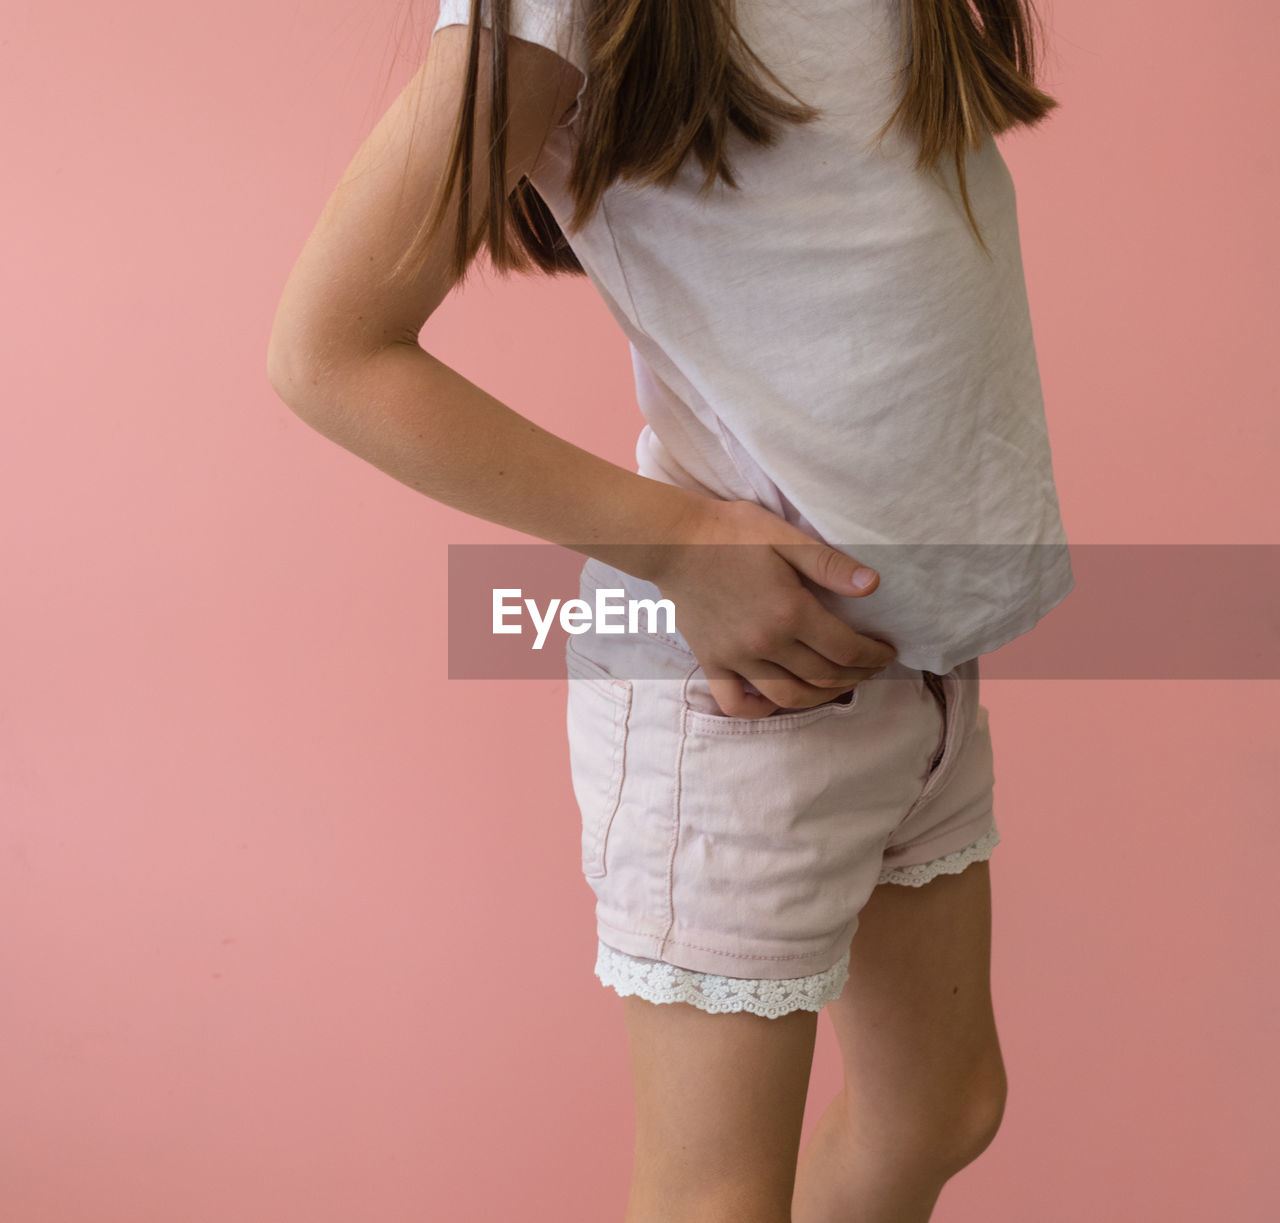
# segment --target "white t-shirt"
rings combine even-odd
[[[814,0],[803,5],[737,0],[736,17],[747,43],[794,93],[825,112],[810,124],[782,124],[773,148],[755,148],[731,128],[727,152],[740,188],[717,182],[710,196],[699,195],[705,171],[693,155],[669,189],[615,182],[587,227],[570,236],[571,198],[565,184],[578,131],[572,118],[555,130],[532,178],[591,280],[630,340],[639,407],[646,421],[635,448],[639,473],[722,498],[750,500],[878,570],[881,586],[862,599],[818,592],[825,606],[861,631],[894,644],[901,664],[942,673],[1029,630],[1072,590],[1074,580],[1057,498],[1019,244],[1014,184],[993,139],[969,155],[965,168],[971,204],[994,258],[987,259],[967,224],[951,159],[933,173],[915,170],[915,146],[894,127],[877,151],[871,144],[899,98],[900,0]],[[580,12],[571,0],[511,0],[511,34],[550,48],[587,73]],[[441,0],[438,27],[468,22],[470,0]]]

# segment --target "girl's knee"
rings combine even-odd
[[[1003,1064],[997,1059],[993,1067],[982,1075],[970,1092],[965,1122],[960,1128],[955,1156],[958,1162],[958,1169],[972,1162],[990,1146],[1002,1123],[1006,1106],[1008,1086]]]
[[[858,1149],[850,1154],[851,1158],[863,1159],[869,1147],[885,1165],[926,1172],[946,1179],[977,1159],[991,1144],[1002,1123],[1007,1096],[1007,1080],[1002,1062],[996,1058],[963,1083],[959,1082],[927,1101],[905,1102],[894,1118],[867,1116],[859,1109],[857,1100],[846,1096],[850,1124],[846,1132]]]

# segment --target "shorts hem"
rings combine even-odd
[[[687,971],[726,976],[734,980],[757,979],[795,980],[829,970],[834,955],[846,954],[857,925],[856,917],[819,945],[813,940],[806,941],[811,950],[780,954],[780,949],[790,944],[773,941],[747,941],[754,950],[730,950],[723,945],[717,935],[678,926],[674,934],[644,933],[616,925],[601,913],[598,905],[596,915],[597,935],[601,942],[627,955],[667,963],[679,959],[679,967]]]
[[[821,972],[791,979],[761,979],[737,978],[689,970],[662,961],[637,957],[621,952],[599,940],[595,974],[602,984],[614,989],[621,997],[637,996],[656,1004],[683,1002],[710,1014],[745,1012],[772,1019],[798,1010],[817,1011],[840,996],[848,979],[848,955],[843,955],[836,963]]]
[[[890,883],[917,887],[922,886],[942,874],[958,874],[974,862],[988,860],[1000,841],[1000,834],[994,821],[988,817],[988,828],[980,837],[956,850],[922,863],[891,866],[884,867],[877,880],[878,884]]]

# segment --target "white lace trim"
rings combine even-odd
[[[818,1011],[841,994],[848,977],[848,958],[845,954],[829,970],[803,977],[787,979],[746,979],[693,971],[663,962],[630,955],[599,941],[595,973],[602,983],[615,989],[621,996],[636,995],[655,1003],[687,1002],[708,1013],[725,1013],[746,1011],[771,1019],[799,1009]]]
[[[614,988],[621,996],[638,995],[654,1003],[685,1002],[709,1013],[749,1012],[772,1019],[798,1009],[818,1011],[841,994],[848,979],[848,958],[844,956],[828,970],[804,977],[784,979],[748,979],[693,971],[678,966],[621,952],[599,940],[595,972],[602,984]],[[926,863],[882,870],[877,882],[921,886],[941,874],[958,874],[973,862],[988,859],[1001,838],[995,825],[970,845]]]
[[[901,884],[908,886],[922,886],[941,874],[958,874],[973,862],[988,859],[1000,839],[998,830],[994,825],[976,841],[959,850],[926,863],[882,870],[877,882]]]

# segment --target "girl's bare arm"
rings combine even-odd
[[[403,483],[456,509],[586,553],[659,585],[683,611],[682,630],[716,687],[726,713],[757,717],[779,704],[804,705],[831,698],[831,688],[850,687],[893,655],[892,648],[862,635],[827,611],[799,582],[798,573],[846,594],[866,593],[847,584],[857,563],[749,502],[722,502],[626,470],[547,431],[509,408],[420,347],[421,326],[453,288],[447,253],[457,212],[456,192],[441,241],[417,278],[397,290],[386,289],[386,275],[427,208],[444,169],[464,71],[466,28],[454,25],[435,32],[424,67],[374,128],[327,204],[286,285],[273,326],[268,363],[270,380],[282,399],[312,427]],[[510,39],[507,190],[534,167],[548,132],[574,101],[582,74],[539,45]],[[672,544],[755,543],[748,572],[739,564],[715,565],[712,551],[671,548]],[[730,678],[760,659],[779,677],[759,684],[763,697],[746,694]],[[478,139],[473,226],[487,195],[487,163]],[[487,131],[487,29],[476,105],[479,131]]]
[[[299,375],[301,385],[277,387],[311,426],[408,486],[461,511],[552,542],[570,546],[642,577],[657,576],[665,542],[677,540],[681,521],[710,500],[695,493],[643,477],[579,447],[522,416],[416,345],[394,342],[358,360],[341,362],[309,388],[306,373]]]
[[[553,542],[581,547],[609,563],[623,563],[622,554],[609,546],[663,542],[679,519],[707,498],[639,476],[558,437],[507,407],[420,347],[417,333],[454,286],[445,265],[457,213],[456,193],[439,247],[416,282],[399,292],[378,286],[426,209],[444,164],[462,85],[467,28],[453,25],[435,33],[423,69],[390,108],[346,171],[294,268],[278,309],[270,347],[269,374],[280,397],[314,428],[412,488],[459,510]],[[572,103],[582,80],[578,70],[536,44],[509,40],[508,190],[532,168],[551,126]],[[488,127],[488,30],[484,30],[477,111],[478,131]],[[488,191],[487,160],[477,140],[473,225]],[[626,549],[626,571],[651,570],[643,549]]]

